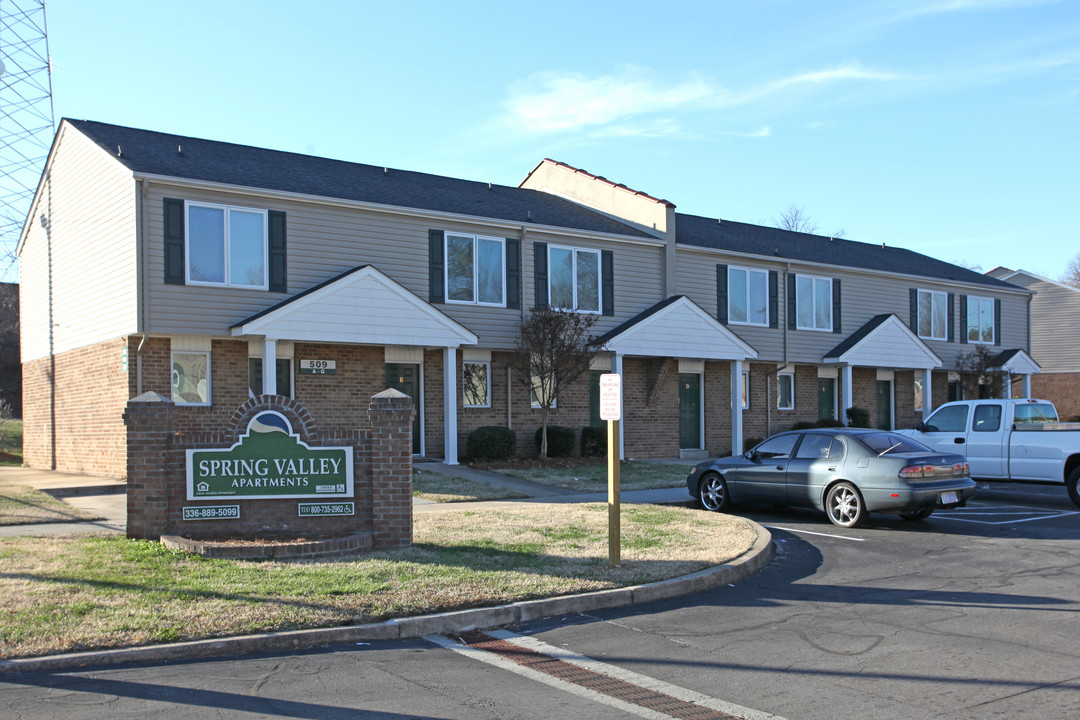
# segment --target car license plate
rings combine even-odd
[[[958,501],[957,493],[954,491],[949,491],[947,492],[942,492],[940,498],[942,504],[948,504],[957,503]]]

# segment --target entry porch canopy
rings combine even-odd
[[[1012,375],[1019,375],[1022,379],[1022,398],[1031,398],[1031,375],[1041,372],[1041,368],[1026,351],[1019,349],[1004,350],[994,358],[994,365],[1005,372],[1003,394],[1006,399],[1012,397]]]
[[[457,412],[456,351],[458,347],[478,344],[476,335],[371,265],[363,265],[351,269],[235,324],[230,329],[234,337],[261,338],[263,343],[263,393],[276,393],[276,345],[278,341],[291,341],[433,348],[442,348],[444,357],[445,459],[446,464],[457,464]]]
[[[676,295],[659,302],[601,336],[599,340],[605,349],[613,353],[611,371],[622,376],[622,358],[628,356],[731,361],[733,395],[738,392],[744,361],[758,357],[755,350],[686,296]],[[732,442],[734,448],[742,448],[742,407],[737,397],[732,400]],[[620,423],[619,456],[623,458],[623,425]]]
[[[847,424],[847,410],[852,407],[852,368],[856,366],[884,368],[921,370],[923,385],[923,416],[928,417],[932,409],[932,370],[941,367],[944,363],[931,349],[894,314],[882,314],[872,318],[823,357],[823,362],[841,365],[844,403],[843,421]]]

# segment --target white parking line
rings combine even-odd
[[[948,511],[938,511],[934,516],[963,522],[992,525],[1002,525],[1060,518],[1080,514],[1080,511],[1060,511],[1022,506],[1000,506],[982,505],[973,507],[958,508]],[[976,519],[980,517],[1004,517],[1004,520],[996,520]]]
[[[789,532],[813,535],[817,536],[856,541],[860,542],[865,541],[865,539],[817,532],[774,526],[764,526],[768,529],[773,530],[781,530]]]

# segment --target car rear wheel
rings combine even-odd
[[[841,527],[857,527],[866,519],[867,513],[862,497],[854,486],[846,482],[840,482],[830,488],[826,498],[826,510],[831,523]]]
[[[702,506],[707,510],[718,512],[725,512],[730,506],[730,502],[725,481],[719,474],[709,474],[702,479],[699,487],[700,501]]]
[[[928,507],[917,510],[898,513],[903,520],[915,521],[921,521],[931,516],[934,511],[933,507]]]
[[[1066,484],[1069,495],[1074,504],[1080,507],[1080,467],[1076,467],[1070,474]]]

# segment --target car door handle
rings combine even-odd
[[[782,471],[785,469],[783,465],[778,465],[777,464],[776,469]]]
[[[837,468],[836,466],[829,466],[827,471],[834,472],[838,469]]]
[[[964,444],[965,442],[965,438],[959,437],[961,438],[955,438],[954,441],[955,444]]]

